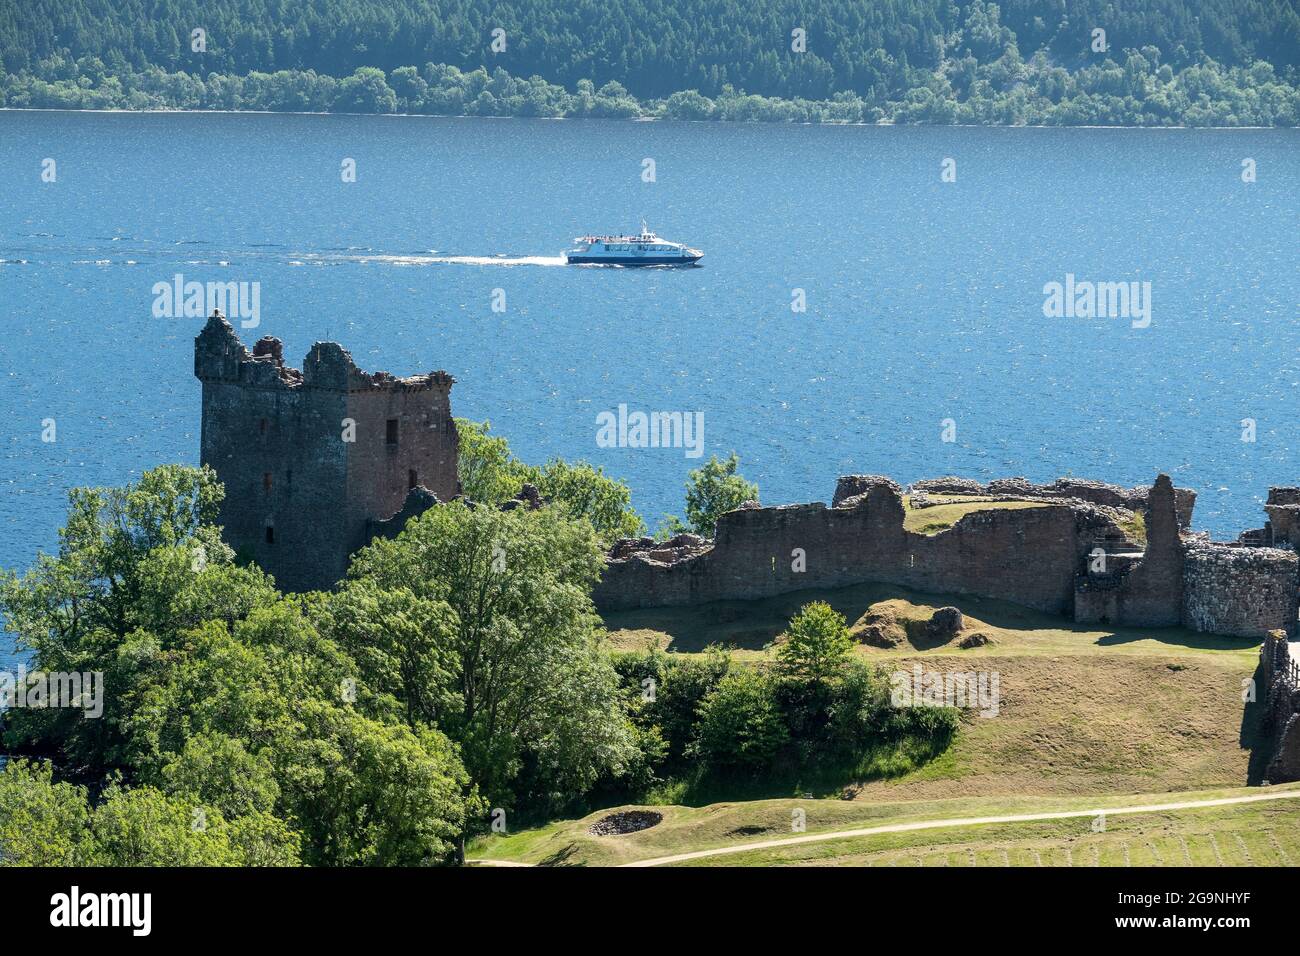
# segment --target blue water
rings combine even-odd
[[[71,114],[0,112],[0,424],[0,567],[19,567],[55,545],[69,486],[123,483],[160,461],[197,462],[200,387],[192,375],[192,341],[201,320],[152,318],[153,283],[173,278],[261,283],[261,324],[243,337],[280,336],[294,365],[317,339],[341,340],[363,367],[404,374],[441,367],[455,375],[454,412],[493,423],[524,459],[588,458],[628,481],[650,526],[680,507],[690,460],[678,449],[599,449],[595,415],[616,408],[705,412],[705,454],[738,451],[767,503],[828,499],[839,473],[884,472],[904,481],[950,473],[1047,479],[1066,473],[1139,484],[1163,469],[1200,492],[1195,525],[1223,537],[1260,524],[1268,485],[1300,483],[1295,434],[1300,367],[1297,131],[1104,130],[867,128],[337,116]],[[564,267],[557,257],[575,234],[634,228],[643,215],[661,233],[705,250],[703,268],[638,270]],[[1154,320],[1143,330],[1124,319],[1044,319],[1042,286],[1069,274],[1097,281],[1151,281]],[[943,158],[957,160],[957,183],[939,181]],[[1241,419],[1257,420],[1257,442],[1241,442]],[[341,182],[343,158],[357,160],[357,182]],[[56,160],[57,182],[41,182],[41,160]],[[791,312],[792,288],[805,289],[807,312]],[[57,442],[40,441],[44,418],[57,420]],[[1257,182],[1240,181],[1243,158],[1256,160]],[[955,419],[957,442],[941,442],[941,420]],[[645,157],[655,159],[656,182],[641,181]],[[496,288],[506,291],[506,313],[490,308]]]

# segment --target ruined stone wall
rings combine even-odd
[[[1261,701],[1264,705],[1263,724],[1270,737],[1271,754],[1265,772],[1268,782],[1275,784],[1300,780],[1300,670],[1289,650],[1287,634],[1279,630],[1267,635],[1261,647],[1260,673],[1262,678]]]
[[[1269,518],[1266,528],[1266,537],[1270,543],[1279,546],[1289,545],[1294,547],[1300,545],[1300,488],[1290,487],[1272,487],[1269,491],[1264,509]]]
[[[1118,597],[1116,623],[1141,626],[1177,626],[1182,619],[1184,556],[1176,510],[1174,489],[1167,475],[1159,475],[1148,496],[1145,517],[1147,542],[1143,556],[1126,577]]]
[[[348,496],[352,508],[363,517],[390,516],[401,508],[410,489],[422,485],[442,500],[449,500],[460,493],[457,471],[458,437],[449,404],[450,379],[443,382],[423,381],[416,385],[400,382],[384,387],[373,387],[350,390],[347,396],[347,416],[356,422],[356,442],[349,455]],[[396,422],[397,442],[389,443],[389,422]]]
[[[369,523],[389,518],[402,508],[412,484],[423,485],[445,499],[459,493],[456,471],[458,442],[448,403],[452,379],[443,372],[400,380],[381,372],[371,375],[357,369],[347,351],[333,343],[318,343],[307,356],[302,372],[284,366],[279,340],[263,339],[250,354],[224,319],[214,315],[195,341],[195,374],[203,383],[200,461],[213,468],[227,490],[220,517],[226,542],[258,563],[286,590],[329,588],[345,574],[350,555],[369,540]]]
[[[1294,552],[1275,549],[1212,546],[1190,549],[1187,554],[1184,581],[1183,623],[1196,631],[1262,638],[1277,629],[1294,635],[1300,604],[1300,565]]]
[[[868,490],[845,498],[837,492],[840,506],[829,508],[820,503],[733,511],[720,518],[713,547],[679,561],[660,562],[642,552],[611,560],[594,597],[601,610],[688,604],[725,599],[752,599],[808,588],[831,588],[866,582],[892,583],[919,590],[983,595],[1062,615],[1070,611],[1082,544],[1096,529],[1082,535],[1074,509],[1059,504],[1027,509],[994,509],[970,514],[937,535],[906,532],[900,492],[891,482],[856,477],[853,486],[840,486],[844,492]],[[805,569],[798,570],[799,550]]]
[[[1291,552],[1210,545],[1206,538],[1180,533],[1176,491],[1168,477],[1160,474],[1145,497],[1146,549],[1129,542],[1113,519],[1113,507],[1071,501],[1018,509],[992,508],[971,513],[936,535],[907,532],[901,489],[886,477],[857,475],[839,479],[831,509],[819,503],[768,508],[748,507],[722,515],[713,544],[692,539],[670,547],[647,539],[621,542],[612,553],[594,597],[601,611],[758,598],[810,588],[834,588],[873,581],[937,593],[973,594],[1009,601],[1086,623],[1157,627],[1185,625],[1201,631],[1257,637],[1277,627],[1294,633],[1300,582],[1297,559]],[[1099,546],[1105,558],[1096,569],[1089,558]]]

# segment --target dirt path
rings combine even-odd
[[[1288,791],[1247,796],[1099,809],[981,817],[953,818],[826,832],[689,852],[619,864],[623,867],[649,867],[751,851],[889,833],[993,824],[998,824],[1162,812],[1300,798],[1300,789]],[[467,862],[476,865],[506,867],[533,866],[531,864],[500,860],[478,859]]]

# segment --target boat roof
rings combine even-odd
[[[628,242],[669,242],[651,232],[634,235],[592,235],[576,237],[574,241],[585,242],[605,241]]]
[[[630,243],[663,242],[673,245],[681,245],[662,239],[649,229],[644,219],[641,223],[641,232],[637,235],[591,235],[576,237],[574,242],[626,242]]]

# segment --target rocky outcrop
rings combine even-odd
[[[954,639],[961,631],[964,625],[962,612],[958,608],[949,606],[936,609],[925,625],[925,632],[927,640],[937,643],[947,643]]]
[[[898,483],[884,476],[872,475],[851,475],[840,477],[837,482],[832,502],[832,507],[839,507],[850,499],[866,495],[874,489],[882,487],[888,489],[901,499],[902,489]]]

